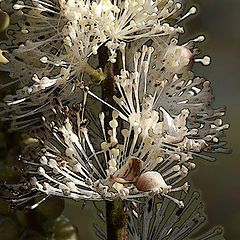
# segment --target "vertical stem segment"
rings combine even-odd
[[[106,211],[107,233],[107,240],[128,240],[127,217],[127,212],[125,204],[119,197],[113,201],[106,201]],[[108,61],[108,55],[106,47],[102,46],[99,52],[99,61],[100,67],[104,70],[105,78],[102,83],[102,99],[106,102],[114,106],[114,102],[113,97],[115,93],[114,75],[118,69],[118,64],[113,64]],[[106,106],[102,106],[102,109],[105,114],[105,118],[106,122],[105,127],[108,131],[109,127],[109,123],[112,119],[112,109]]]
[[[106,201],[106,211],[107,231],[107,239],[110,240],[128,240],[127,218],[125,203],[119,198],[118,198],[113,201]]]

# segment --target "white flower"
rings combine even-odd
[[[83,80],[87,84],[89,79],[86,75],[88,74],[100,81],[105,77],[101,70],[93,70],[98,66],[99,56],[92,56],[98,53],[98,48],[104,44],[108,47],[110,53],[109,60],[115,62],[117,54],[117,49],[121,50],[126,43],[133,42],[138,42],[142,39],[151,38],[155,36],[171,38],[184,30],[177,25],[171,26],[166,22],[174,14],[179,11],[181,4],[170,1],[117,1],[113,3],[109,0],[101,0],[91,1],[80,0],[76,1],[54,0],[47,1],[41,0],[7,1],[3,0],[0,4],[2,9],[9,13],[11,17],[11,25],[8,31],[9,40],[2,44],[3,48],[8,49],[9,53],[7,54],[8,64],[0,65],[0,69],[6,71],[10,72],[10,76],[14,81],[1,87],[11,85],[13,82],[25,90],[20,89],[16,95],[8,96],[5,100],[6,105],[2,106],[3,110],[4,118],[9,119],[9,115],[15,114],[18,119],[25,115],[26,111],[24,100],[28,100],[27,106],[34,111],[28,115],[38,113],[39,108],[44,109],[36,99],[43,99],[42,105],[46,104],[44,99],[48,98],[53,99],[55,95],[61,92],[65,97],[69,92],[69,88],[72,96],[77,83]],[[179,52],[179,59],[185,54],[187,57],[186,61],[189,61],[189,52],[184,50]],[[169,59],[171,54],[166,54],[166,59]],[[15,106],[9,110],[9,105]],[[13,124],[13,129],[18,127]]]
[[[103,199],[108,200],[112,200],[119,196],[124,199],[132,199],[144,196],[159,194],[172,200],[180,207],[184,206],[182,202],[172,197],[170,192],[179,191],[187,191],[188,184],[179,185],[178,182],[186,177],[191,164],[185,164],[187,157],[184,153],[177,154],[169,149],[160,149],[156,150],[150,139],[143,141],[140,132],[132,139],[129,137],[137,131],[130,128],[123,129],[119,133],[118,120],[118,114],[113,111],[112,121],[109,122],[110,129],[107,134],[103,125],[103,136],[109,135],[111,140],[103,139],[99,146],[97,143],[94,144],[89,131],[85,125],[86,120],[82,118],[82,112],[75,112],[76,122],[71,122],[69,118],[62,113],[56,116],[60,120],[49,123],[45,123],[48,128],[47,138],[43,141],[45,146],[39,159],[26,160],[23,156],[22,159],[29,167],[28,172],[32,175],[31,182],[32,188],[48,195],[52,195],[68,197],[76,200],[83,199],[99,200]],[[100,123],[104,124],[104,116],[102,112],[100,115]],[[160,168],[159,172],[155,171]]]
[[[170,69],[171,62],[168,63],[169,70],[165,72],[155,70],[158,59],[155,54],[153,47],[148,47],[144,45],[141,52],[136,52],[133,57],[133,64],[129,63],[131,59],[126,62],[124,47],[122,50],[123,62],[123,68],[120,75],[115,77],[116,85],[119,93],[118,97],[114,96],[114,100],[120,108],[120,117],[129,122],[131,128],[138,128],[143,138],[151,136],[154,140],[153,141],[169,144],[174,144],[181,151],[200,152],[209,145],[211,146],[218,142],[218,137],[223,129],[227,129],[230,125],[222,123],[221,119],[215,119],[222,114],[221,110],[212,111],[212,96],[210,92],[209,82],[203,79],[197,78],[193,78],[193,74],[185,70],[181,76],[179,73],[180,67]],[[185,58],[179,58],[179,63],[183,63],[182,68],[185,68],[189,63],[192,57],[190,53]],[[126,66],[133,66],[133,72],[126,71]],[[200,116],[205,115],[205,120]],[[169,48],[172,48],[171,42]],[[163,121],[160,120],[162,116]]]
[[[21,84],[15,95],[6,96],[2,112],[8,120],[13,118],[15,130],[34,124],[40,126],[39,120],[42,116],[45,131],[35,132],[44,148],[35,156],[26,156],[21,158],[29,167],[28,172],[31,176],[30,189],[47,195],[54,195],[75,199],[112,200],[118,197],[128,200],[156,195],[173,200],[181,208],[184,202],[173,197],[174,191],[188,191],[189,183],[181,181],[187,177],[189,171],[195,169],[194,156],[212,159],[201,154],[205,151],[225,151],[218,139],[222,131],[228,127],[220,118],[224,112],[220,109],[214,110],[212,104],[213,98],[209,82],[204,79],[194,76],[190,70],[193,62],[200,62],[205,65],[210,63],[210,57],[196,58],[198,52],[194,45],[204,40],[203,35],[181,45],[177,42],[178,35],[184,30],[177,24],[169,26],[168,19],[177,13],[181,5],[172,1],[129,0],[123,1],[98,0],[94,1],[80,0],[26,0],[15,3],[13,7],[16,11],[12,14],[15,24],[18,15],[23,16],[18,25],[21,31],[10,32],[11,50],[8,55],[9,63],[2,66],[5,71],[9,71],[16,82]],[[114,69],[112,80],[117,92],[113,97],[114,103],[109,104],[96,93],[96,89],[86,86],[88,80],[87,73],[92,76],[97,74],[101,81],[102,70],[95,70],[102,59],[102,45],[105,45],[110,53],[109,58]],[[90,96],[95,100],[108,106],[113,111],[107,115],[95,105],[93,111],[87,101]],[[187,14],[172,22],[177,23],[197,10],[192,7]],[[28,201],[31,197],[21,198],[15,201]],[[98,124],[94,114],[100,114]],[[72,103],[83,103],[76,108]],[[114,65],[118,56],[122,59]],[[94,123],[87,124],[93,117]],[[0,6],[7,6],[3,0]],[[95,134],[95,127],[99,128]]]
[[[75,64],[78,69],[86,62],[91,54],[97,54],[99,48],[102,44],[106,44],[110,51],[110,60],[115,63],[116,51],[122,41],[132,41],[147,37],[170,35],[183,31],[182,27],[172,27],[165,21],[181,8],[181,4],[170,1],[166,2],[145,0],[146,1],[118,1],[113,4],[110,0],[104,0],[88,1],[84,0],[72,1],[58,0],[44,1],[27,0],[23,1],[18,1],[13,6],[16,12],[12,14],[13,22],[18,23],[20,32],[14,29],[13,33],[9,33],[13,36],[12,42],[17,44],[21,41],[24,45],[27,40],[31,41],[32,45],[29,52],[37,48],[48,56],[57,54],[60,59],[67,59]],[[1,4],[3,9],[8,8],[4,0]],[[23,15],[21,19],[19,15]]]

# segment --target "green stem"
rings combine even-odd
[[[96,84],[99,84],[106,79],[106,74],[102,71],[101,67],[100,69],[95,69],[92,67],[87,63],[84,67],[84,72],[85,72],[89,75],[94,79]]]

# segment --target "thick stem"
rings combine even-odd
[[[116,199],[113,201],[106,201],[106,212],[107,230],[107,239],[110,240],[128,240],[127,218],[125,203],[119,198],[120,199]]]
[[[107,233],[107,240],[128,240],[127,217],[127,211],[124,202],[119,197],[113,201],[106,201],[106,211]],[[114,75],[116,74],[118,68],[118,64],[113,64],[108,61],[108,56],[106,47],[102,47],[99,52],[100,60],[99,58],[100,68],[104,69],[104,73],[106,77],[102,83],[102,99],[106,102],[114,106],[114,102],[113,97],[115,93]],[[105,127],[108,131],[109,127],[109,123],[112,119],[112,109],[104,105],[102,109],[105,114],[105,118],[106,122]]]

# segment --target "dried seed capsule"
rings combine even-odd
[[[126,160],[126,164],[114,174],[113,177],[121,178],[127,181],[132,181],[134,182],[139,176],[143,168],[143,161],[136,157],[131,156]]]
[[[167,193],[171,188],[171,186],[168,186],[161,175],[161,174],[155,171],[149,171],[140,175],[140,176],[137,180],[135,186],[136,184],[137,189],[141,191],[148,191],[163,190],[164,193]]]

